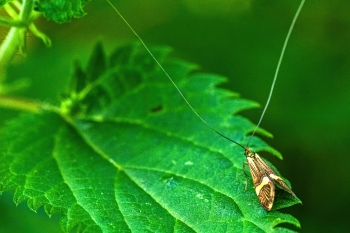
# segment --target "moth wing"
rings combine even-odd
[[[254,157],[247,157],[248,160],[248,164],[254,185],[255,190],[258,197],[259,201],[264,208],[269,211],[272,208],[274,200],[275,192],[275,188],[271,178],[270,178],[266,172],[269,168],[271,170],[265,162],[264,162],[256,153]]]
[[[262,178],[265,174],[263,172],[264,169],[260,166],[260,163],[258,159],[257,158],[259,157],[247,157],[248,162],[248,166],[252,177],[252,179],[254,186],[255,187],[261,183],[262,179]]]
[[[273,182],[280,188],[293,195],[294,196],[296,196],[292,190],[290,188],[284,181],[283,179],[275,174],[269,174],[270,177]]]
[[[268,175],[271,181],[275,184],[280,188],[293,195],[294,196],[296,196],[289,186],[287,185],[281,177],[277,176],[275,172],[267,165],[265,161],[263,161],[256,153],[256,157],[255,159],[258,164],[258,167],[262,168],[263,171],[264,169],[264,173]]]
[[[261,204],[265,209],[269,211],[272,208],[274,200],[275,194],[275,188],[273,182],[266,176],[264,176],[261,181],[261,183],[256,185],[255,187],[256,193]]]

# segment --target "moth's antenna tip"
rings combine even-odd
[[[278,63],[276,69],[273,81],[271,87],[269,95],[266,103],[258,123],[255,128],[249,139],[246,147],[248,147],[251,140],[258,128],[262,120],[268,106],[270,102],[271,98],[274,88],[279,71],[282,60],[284,56],[284,53],[292,31],[294,27],[296,21],[305,2],[305,0],[302,0],[295,14],[288,32],[285,40],[283,46]]]

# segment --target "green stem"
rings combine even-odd
[[[27,28],[20,27],[20,28],[16,27],[12,27],[0,47],[0,83],[4,82],[6,74],[6,70],[12,59],[15,55],[19,49],[24,47],[25,39],[25,35]],[[33,9],[35,0],[23,0],[22,8],[19,15],[19,21],[26,25],[29,25],[31,20],[30,16]]]
[[[30,100],[22,99],[5,95],[0,95],[0,107],[12,109],[27,111],[35,113],[39,113],[41,110],[41,103]]]
[[[39,102],[34,100],[15,97],[6,95],[1,95],[0,93],[0,108],[4,108],[18,110],[29,112],[36,113],[38,114],[43,112],[44,111],[54,112],[58,114],[62,115],[62,112],[60,108],[56,106],[51,105],[47,103]]]
[[[22,11],[21,9],[20,16],[20,20],[23,22],[25,22],[29,24],[30,20],[31,13],[34,7],[34,4],[35,0],[23,0]]]
[[[26,25],[20,21],[19,20],[15,20],[6,18],[0,17],[0,25],[6,26],[9,27],[26,27]]]

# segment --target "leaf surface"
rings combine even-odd
[[[132,44],[118,49],[106,57],[101,44],[97,44],[86,69],[82,68],[77,64],[66,99],[62,101],[60,114],[48,112],[38,115],[25,115],[9,123],[1,132],[0,144],[2,148],[0,163],[0,191],[15,189],[15,203],[27,200],[29,208],[35,210],[43,205],[48,215],[62,214],[61,226],[65,231],[86,232],[291,232],[285,228],[275,227],[281,223],[289,223],[299,227],[299,222],[292,216],[278,212],[278,209],[300,203],[298,199],[281,191],[277,192],[273,211],[266,212],[259,203],[249,177],[248,190],[244,193],[245,179],[241,164],[245,161],[244,151],[236,145],[227,141],[215,134],[195,116],[164,74],[139,44]],[[169,50],[165,48],[152,48],[153,52],[199,114],[218,130],[243,145],[247,142],[247,136],[254,128],[254,124],[236,114],[245,109],[256,107],[257,103],[239,98],[237,94],[215,87],[226,79],[220,76],[195,72],[196,66],[186,62],[166,58]],[[253,149],[269,151],[280,157],[278,152],[256,137],[252,141]],[[258,131],[269,136],[265,130]]]

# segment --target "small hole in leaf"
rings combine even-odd
[[[154,107],[149,110],[153,113],[155,113],[161,111],[163,108],[163,106],[161,105]]]

